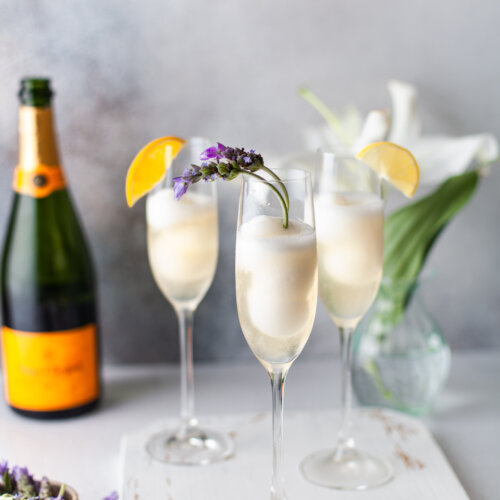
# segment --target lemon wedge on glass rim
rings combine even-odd
[[[381,178],[385,179],[409,198],[413,197],[418,187],[420,175],[419,167],[411,152],[406,149],[391,142],[382,141],[370,144],[360,151],[356,156],[376,171]]]
[[[131,207],[141,198],[152,189],[157,182],[159,182],[175,158],[186,142],[185,140],[177,137],[170,136],[156,139],[144,146],[135,157],[128,169],[125,188],[127,203]]]

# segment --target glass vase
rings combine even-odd
[[[448,377],[450,364],[450,349],[439,326],[427,309],[421,298],[422,283],[418,281],[409,282],[384,280],[374,304],[357,328],[354,340],[353,387],[360,404],[370,406],[388,407],[416,415],[424,415],[428,413]]]

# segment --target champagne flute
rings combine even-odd
[[[304,459],[301,465],[302,474],[313,483],[328,487],[349,490],[361,490],[380,485],[391,479],[393,475],[393,467],[386,459],[369,455],[357,449],[351,430],[351,403],[352,397],[351,380],[352,338],[354,329],[375,298],[382,277],[383,261],[383,204],[380,194],[380,184],[378,176],[364,163],[352,157],[344,157],[330,153],[320,153],[315,186],[315,203],[317,226],[319,280],[319,295],[340,333],[342,368],[342,379],[341,424],[336,448],[316,452]]]
[[[179,202],[174,198],[173,177],[180,174],[184,168],[199,160],[201,152],[209,146],[209,140],[193,137],[182,149],[167,172],[163,180],[148,194],[146,208],[148,253],[151,269],[158,287],[176,311],[179,323],[181,374],[181,407],[180,422],[177,429],[158,433],[147,442],[148,453],[157,460],[174,464],[204,465],[230,457],[233,451],[233,443],[229,437],[209,430],[201,429],[194,415],[193,341],[193,314],[211,285],[215,272],[218,255],[218,229],[216,183],[197,183]]]
[[[266,183],[249,175],[244,175],[240,194],[236,251],[236,293],[239,321],[247,342],[270,376],[272,389],[273,424],[273,468],[271,492],[271,500],[282,500],[286,498],[283,475],[283,394],[285,379],[290,366],[300,353],[308,339],[313,325],[317,302],[317,257],[312,188],[309,173],[298,170],[275,170],[289,194],[289,220],[287,229],[283,227],[282,210],[274,190],[283,187],[274,179]]]

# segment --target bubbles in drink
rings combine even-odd
[[[373,302],[382,277],[383,255],[383,203],[375,194],[358,192],[318,196],[315,203],[316,209],[319,269],[319,288],[320,296],[326,308],[339,326],[349,327],[355,325]]]
[[[314,229],[307,224],[294,221],[290,221],[288,229],[282,228],[282,218],[260,215],[241,225],[238,231],[236,254],[236,271],[237,301],[240,323],[247,341],[256,356],[265,364],[290,364],[301,352],[309,336],[315,316],[317,295],[317,271],[316,242]]]
[[[173,189],[163,189],[150,195],[147,200],[146,211],[148,230],[148,251],[151,268],[156,281],[160,289],[169,300],[197,305],[208,289],[215,273],[218,251],[218,230],[216,202],[207,195],[196,193],[187,193],[180,201],[174,200]]]

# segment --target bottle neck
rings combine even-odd
[[[59,159],[52,109],[48,107],[21,106],[19,112],[19,168],[26,171],[34,170],[39,165],[53,166],[55,167],[59,166]]]

